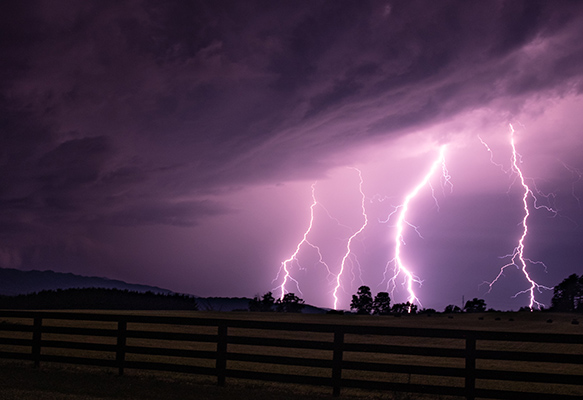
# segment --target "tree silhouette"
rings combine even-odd
[[[473,313],[484,312],[486,311],[486,304],[484,299],[481,299],[475,298],[472,300],[468,300],[464,306],[464,310],[469,313]]]
[[[552,309],[556,311],[571,312],[583,312],[583,275],[579,276],[573,274],[564,279],[561,283],[554,287],[554,294],[552,300]]]
[[[273,308],[275,301],[271,291],[266,293],[260,298],[258,294],[251,300],[249,302],[249,307],[250,311],[254,311],[265,312],[273,311]]]
[[[276,306],[276,311],[281,312],[299,313],[305,306],[305,301],[297,296],[293,293],[288,293],[284,295],[283,299],[279,299],[275,302]]]
[[[461,313],[462,311],[460,307],[456,305],[451,304],[447,306],[446,306],[444,310],[444,313]]]
[[[381,315],[390,314],[390,298],[388,292],[379,292],[374,298],[372,306],[373,314]]]
[[[393,314],[416,314],[418,309],[417,305],[408,302],[406,303],[398,303],[394,305],[393,306],[391,310]]]
[[[358,314],[370,314],[372,310],[373,306],[373,300],[370,288],[367,286],[361,286],[358,290],[356,295],[352,295],[352,300],[350,305],[351,309],[356,310]]]

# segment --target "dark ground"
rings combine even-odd
[[[163,375],[129,374],[119,377],[112,371],[107,372],[102,369],[48,366],[37,369],[25,364],[5,362],[0,362],[0,400],[103,400],[107,399],[142,400],[153,400],[206,399],[211,400],[218,399],[291,400],[332,398],[324,393],[298,393],[292,390],[237,385],[217,386],[209,379],[207,383],[193,381],[192,377],[185,376],[171,377]]]
[[[129,371],[122,377],[118,376],[114,370],[107,371],[102,368],[63,366],[48,364],[38,369],[33,368],[31,364],[0,360],[0,400],[112,400],[116,399],[131,400],[178,400],[182,399],[197,400],[224,400],[228,399],[255,400],[285,400],[332,399],[331,389],[289,385],[283,386],[275,386],[269,383],[227,382],[226,387],[217,387],[213,378],[174,374],[155,373],[151,374]],[[346,392],[341,395],[340,400],[357,399],[361,400],[400,399],[409,399],[408,395],[398,394],[396,398],[387,393],[381,394],[350,393]]]

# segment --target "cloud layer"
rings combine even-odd
[[[252,245],[241,255],[235,242],[219,251],[203,237],[227,235],[222,221],[254,214],[245,202],[249,192],[265,186],[306,182],[330,178],[337,167],[367,164],[381,148],[395,160],[413,160],[443,142],[461,150],[468,142],[484,151],[474,140],[479,133],[504,155],[508,121],[524,123],[522,152],[539,161],[531,169],[542,189],[559,193],[555,201],[564,204],[566,219],[581,219],[574,199],[579,192],[581,134],[576,122],[570,125],[558,115],[580,122],[576,108],[582,88],[583,54],[583,4],[569,1],[523,1],[467,2],[315,1],[298,4],[294,1],[133,1],[117,2],[3,2],[0,6],[0,45],[4,60],[0,69],[0,261],[4,267],[74,270],[148,282],[150,278],[184,291],[202,291],[205,284],[184,285],[184,269],[191,278],[214,262],[218,273],[200,273],[215,292],[249,295],[268,288],[269,282],[224,285],[220,278],[239,255],[248,258],[243,264],[261,264],[249,274],[273,277],[274,247],[294,245],[269,239],[269,245]],[[410,179],[404,165],[422,170],[423,163],[404,161],[399,171],[384,179],[405,190]],[[173,236],[175,231],[174,245],[162,245],[160,261],[144,260],[144,248]],[[193,255],[187,248],[189,238],[200,250]],[[237,229],[253,229],[253,222],[241,221]],[[469,183],[472,195],[488,189]],[[461,164],[466,156],[454,153],[452,162]],[[550,132],[559,121],[564,130]],[[481,182],[497,182],[492,174]],[[389,194],[398,198],[402,193],[395,189]],[[253,242],[262,243],[266,238],[258,235]]]

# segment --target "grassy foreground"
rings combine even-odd
[[[226,387],[217,387],[214,379],[178,374],[169,374],[158,372],[147,373],[132,371],[121,377],[110,371],[100,368],[48,365],[36,370],[28,363],[0,361],[0,400],[175,400],[187,399],[192,400],[225,400],[229,399],[246,400],[305,400],[332,399],[329,388],[323,388],[285,384],[238,382],[231,380]],[[450,399],[446,396],[410,395],[399,393],[373,393],[364,391],[344,389],[340,398],[346,400],[408,400],[412,399],[439,400]]]
[[[129,400],[176,400],[180,399],[205,400],[236,399],[271,400],[275,399],[290,400],[321,399],[330,398],[327,394],[307,391],[299,392],[289,389],[254,385],[229,385],[225,387],[218,387],[212,382],[189,376],[157,373],[128,373],[121,378],[112,371],[92,368],[80,368],[69,366],[44,366],[36,370],[28,363],[0,362],[0,400],[89,400],[120,399]]]

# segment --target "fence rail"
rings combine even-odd
[[[121,376],[126,369],[159,370],[216,376],[218,385],[225,385],[227,378],[234,378],[305,384],[331,387],[334,396],[339,396],[343,387],[458,396],[469,399],[480,398],[514,399],[528,391],[528,399],[578,399],[583,397],[583,335],[504,332],[301,323],[137,315],[56,312],[0,311],[0,358],[29,360],[37,367],[43,362],[71,363],[116,368]],[[560,386],[559,392],[535,392],[538,384]],[[548,364],[543,372],[528,367]],[[87,351],[99,357],[88,357]],[[316,371],[309,375],[305,370]]]

